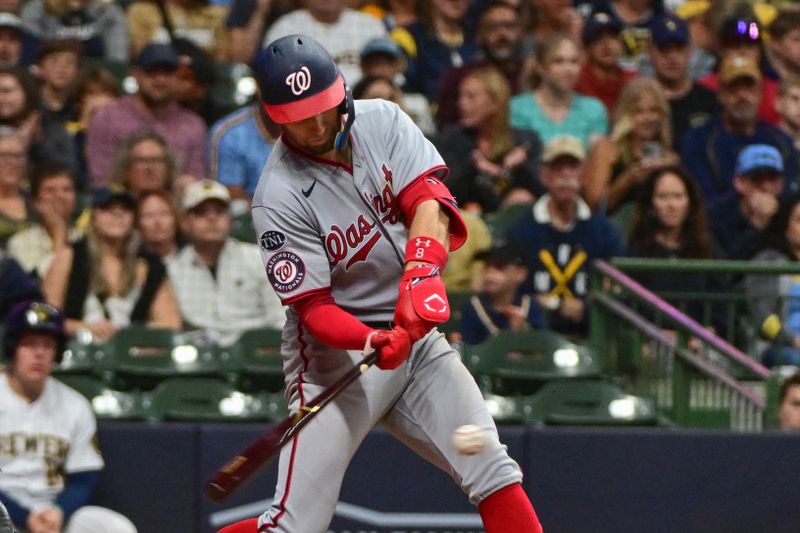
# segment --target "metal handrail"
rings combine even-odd
[[[624,319],[647,336],[671,348],[683,359],[694,367],[728,386],[749,400],[760,409],[766,409],[766,401],[756,394],[750,389],[742,385],[726,372],[691,352],[678,346],[676,340],[670,337],[654,324],[641,316],[629,307],[603,294],[596,294],[593,300],[619,317]]]
[[[716,260],[681,259],[659,259],[619,257],[613,259],[609,262],[617,269],[628,271],[645,271],[679,273],[693,272],[700,273],[710,273],[717,274],[721,273],[744,274],[770,274],[774,275],[787,274],[800,274],[800,262],[750,261]]]
[[[731,359],[745,367],[761,378],[766,379],[770,376],[770,371],[765,367],[742,352],[737,348],[715,334],[709,331],[698,323],[610,264],[603,260],[597,260],[593,263],[596,269],[637,295],[649,306],[664,313],[671,322],[686,329],[693,335],[726,355]]]

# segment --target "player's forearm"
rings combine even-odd
[[[60,309],[64,307],[67,286],[73,262],[74,253],[72,247],[68,245],[64,245],[55,250],[50,266],[42,282],[42,291],[47,302]]]
[[[231,28],[230,33],[230,42],[231,60],[235,62],[249,63],[259,48],[260,38],[266,21],[271,9],[271,1],[257,1],[255,9],[246,26],[238,28]]]
[[[362,348],[368,335],[374,330],[337,305],[330,293],[326,292],[305,297],[292,304],[300,317],[301,324],[317,339],[324,344],[333,348],[353,350]]]
[[[415,212],[414,218],[410,224],[409,235],[409,240],[418,237],[423,237],[432,238],[439,242],[443,246],[445,250],[449,249],[449,231],[450,219],[447,213],[442,209],[439,201],[435,199],[431,199],[420,203]],[[412,268],[421,262],[415,261],[409,261],[406,265],[406,269]]]

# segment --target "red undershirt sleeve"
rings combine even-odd
[[[363,348],[368,335],[374,330],[337,305],[329,289],[322,291],[316,291],[291,303],[299,316],[301,322],[313,336],[331,348],[354,350]]]

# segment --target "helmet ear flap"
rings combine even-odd
[[[349,141],[349,133],[355,118],[354,107],[354,102],[352,93],[346,81],[342,77],[345,91],[345,97],[340,104],[338,108],[342,115],[347,117],[340,131],[336,134],[335,145],[336,150],[341,150],[346,146]]]

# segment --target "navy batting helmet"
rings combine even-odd
[[[293,34],[278,39],[267,45],[258,55],[254,63],[254,68],[259,86],[262,103],[270,118],[279,125],[306,119],[338,106],[342,114],[348,116],[336,140],[336,148],[340,149],[345,146],[354,117],[352,96],[345,80],[335,63],[324,47],[312,38],[305,35]]]
[[[18,343],[23,334],[33,331],[51,334],[58,342],[56,361],[60,361],[64,350],[67,336],[64,329],[64,317],[58,309],[46,303],[31,301],[16,304],[10,311],[6,322],[4,344],[4,355],[9,360],[13,358]]]

